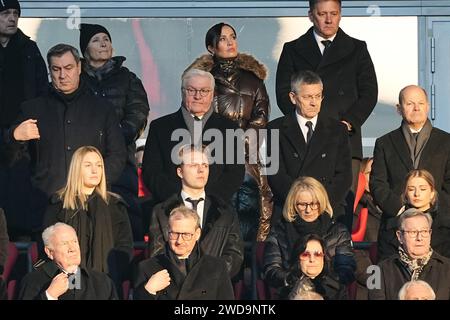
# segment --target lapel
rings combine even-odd
[[[433,127],[432,129],[428,140],[422,152],[419,164],[419,168],[432,168],[434,163],[436,163],[436,156],[439,152],[438,153],[438,149],[440,146],[439,139],[435,139],[436,131]]]
[[[317,70],[322,58],[322,55],[313,34],[313,26],[307,32],[296,41],[295,49],[298,55],[304,58],[309,64],[313,70]]]
[[[326,120],[325,116],[322,116],[319,112],[317,123],[310,142],[307,149],[304,162],[303,167],[307,166],[308,164],[316,159],[318,154],[323,151],[323,147],[330,138],[332,138],[329,132],[329,129]]]
[[[393,143],[394,150],[398,155],[398,157],[401,161],[405,167],[408,172],[413,169],[413,164],[410,156],[410,152],[409,149],[402,132],[401,127],[391,133],[390,138],[392,145]]]
[[[304,160],[306,152],[306,143],[296,117],[295,114],[295,110],[285,116],[282,123],[282,133],[286,139],[291,145],[294,148],[295,152],[293,156],[301,162]]]
[[[168,289],[173,288],[172,285],[175,287],[175,296],[179,293],[180,289],[182,286],[185,278],[183,274],[181,273],[177,267],[171,260],[169,256],[169,251],[165,251],[167,252],[159,257],[161,257],[160,264],[162,267],[167,269],[171,278],[172,283],[171,284]],[[166,248],[166,250],[170,250],[169,248]]]
[[[219,208],[218,210],[219,206],[216,202],[212,207],[212,201],[211,197],[207,196],[206,196],[204,212],[203,213],[204,217],[203,218],[203,223],[202,230],[201,241],[208,235],[213,226],[215,221],[217,221],[219,214],[220,216]]]
[[[336,62],[341,61],[345,57],[350,54],[354,51],[354,44],[352,38],[345,34],[343,30],[339,28],[335,38],[332,43],[327,50],[327,54],[321,60],[317,69],[318,70]],[[313,40],[315,41],[314,35]]]

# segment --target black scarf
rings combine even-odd
[[[307,222],[298,216],[297,216],[296,220],[293,221],[293,225],[298,234],[302,237],[311,234],[316,234],[322,237],[326,235],[329,228],[331,224],[331,218],[328,214],[324,212],[324,213],[320,214],[316,220],[312,222]]]
[[[111,214],[112,207],[104,202],[102,198],[94,192],[87,200],[88,210],[79,209],[75,210],[65,210],[64,215],[64,222],[70,225],[76,230],[79,241],[81,253],[81,266],[85,268],[96,270],[96,271],[108,273],[108,256],[110,252],[114,247],[114,243],[112,227]]]

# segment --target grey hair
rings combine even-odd
[[[403,229],[403,225],[405,220],[416,216],[422,216],[426,218],[430,229],[431,229],[433,221],[433,219],[429,213],[425,213],[416,208],[410,208],[401,213],[401,214],[398,219],[398,229],[401,230]]]
[[[77,64],[81,63],[80,62],[80,55],[78,50],[74,47],[70,45],[62,43],[60,43],[50,48],[47,54],[47,61],[49,69],[51,68],[51,58],[55,56],[57,57],[61,57],[63,55],[68,52],[71,52]]]
[[[172,209],[169,215],[169,223],[173,220],[181,220],[186,218],[190,218],[195,220],[196,229],[201,227],[200,224],[200,218],[198,214],[195,210],[189,208],[183,205],[181,205],[177,207],[173,209]]]
[[[195,77],[205,77],[209,79],[210,81],[210,89],[214,90],[215,86],[215,80],[213,75],[209,72],[198,69],[193,68],[185,71],[182,76],[182,88],[184,88],[189,80]]]
[[[414,286],[421,286],[425,288],[430,291],[431,295],[431,299],[434,300],[436,299],[436,295],[432,287],[426,282],[422,280],[412,280],[414,281],[409,281],[404,284],[401,288],[398,294],[398,299],[401,300],[406,300],[406,296],[408,289],[409,289]]]
[[[50,243],[55,233],[58,228],[67,227],[71,229],[75,232],[75,229],[71,226],[67,224],[60,222],[58,222],[46,228],[42,233],[42,237],[44,245],[44,246],[48,247],[52,247]]]
[[[304,84],[311,85],[316,84],[320,84],[323,88],[323,83],[320,77],[317,73],[314,72],[309,70],[304,70],[306,71],[300,71],[292,75],[290,85],[291,83],[291,91],[295,93],[297,93],[299,87]]]

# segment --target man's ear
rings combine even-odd
[[[49,259],[53,260],[53,255],[52,251],[49,247],[45,246],[44,249],[45,252]]]
[[[396,104],[396,109],[398,114],[402,116],[403,116],[402,113],[402,108],[400,104]]]
[[[400,244],[403,244],[402,238],[401,236],[402,234],[400,230],[397,230],[396,233],[397,238]]]
[[[310,22],[313,22],[313,14],[311,10],[309,10],[308,13],[308,15]]]
[[[200,227],[196,229],[195,234],[195,238],[197,242],[200,238],[201,234],[201,229]]]
[[[291,91],[290,93],[289,91],[289,97],[292,103],[292,104],[296,105],[295,94],[295,93]]]
[[[183,177],[181,167],[177,167],[176,171],[178,176],[178,177],[182,179]]]

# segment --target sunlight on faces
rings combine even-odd
[[[309,252],[311,254],[307,258],[299,257],[300,264],[300,268],[303,273],[310,278],[314,279],[316,277],[321,273],[324,267],[324,256],[318,257],[313,253],[324,253],[323,249],[319,241],[315,240],[310,240],[307,244],[305,252]]]
[[[227,59],[236,57],[238,53],[238,47],[236,34],[234,33],[233,29],[228,26],[224,25],[222,28],[221,33],[217,47],[218,48],[213,48],[212,46],[208,46],[208,50],[218,57],[220,58]]]
[[[205,97],[201,96],[200,92],[196,91],[195,95],[191,95],[187,94],[186,90],[183,90],[183,101],[186,108],[190,113],[196,116],[203,116],[210,108],[212,104],[214,95],[214,88],[210,86],[212,85],[211,81],[208,77],[204,76],[197,75],[189,79],[185,85],[185,88],[197,90],[205,89],[210,91]]]
[[[208,180],[209,171],[209,167],[207,155],[203,151],[198,151],[186,150],[183,154],[182,159],[182,163],[177,169],[177,175],[182,179],[183,187],[190,189],[199,190],[203,190]]]
[[[183,258],[188,257],[192,251],[196,243],[200,237],[201,232],[200,228],[196,228],[196,223],[194,219],[189,217],[177,217],[176,215],[170,217],[169,222],[169,232],[182,233],[190,233],[194,236],[188,241],[184,240],[180,234],[176,240],[169,240],[169,245],[171,249],[178,257]]]
[[[319,211],[320,207],[317,202],[317,199],[314,198],[310,191],[302,190],[297,195],[296,200],[296,211],[303,220],[307,222],[312,222],[316,220],[319,216]],[[314,209],[310,207],[316,204],[317,208]],[[306,205],[304,209],[303,207]]]
[[[74,57],[70,51],[69,51],[60,56],[61,57],[55,56],[51,57],[50,62],[51,60],[50,70],[52,82],[53,86],[59,91],[65,94],[69,94],[75,92],[79,86],[81,69],[81,63],[77,63]]]
[[[407,86],[403,91],[401,104],[397,105],[398,111],[402,116],[409,126],[415,129],[420,129],[424,125],[427,120],[429,108],[429,104],[427,98],[425,94],[421,88],[416,86]]]
[[[316,4],[313,10],[308,12],[309,19],[313,23],[316,33],[322,37],[327,39],[331,37],[336,34],[338,30],[341,17],[341,10],[338,1],[321,1]]]
[[[97,153],[93,152],[88,152],[83,158],[81,166],[81,170],[83,185],[83,192],[86,194],[90,194],[100,183],[102,178],[103,168],[103,164],[102,160]]]
[[[420,235],[420,233],[415,236],[411,236],[407,234],[397,230],[397,236],[400,242],[407,253],[411,258],[415,259],[424,257],[428,253],[430,249],[431,237],[431,226],[428,225],[428,221],[425,216],[420,215],[405,219],[403,225],[401,226],[401,230],[410,231],[415,231],[430,230],[429,236],[424,236]]]
[[[95,62],[100,62],[109,60],[112,56],[113,49],[112,44],[109,37],[106,33],[98,33],[92,37],[89,42],[86,50],[88,54],[90,61]]]
[[[301,84],[296,92],[298,93],[290,92],[289,95],[292,103],[296,105],[297,112],[303,117],[307,119],[311,119],[315,117],[320,111],[323,97],[322,94],[323,88],[321,84]]]
[[[433,199],[435,194],[428,182],[424,179],[420,177],[413,177],[408,180],[406,190],[407,188],[406,196],[409,204],[422,211],[424,211],[430,208],[432,199]]]
[[[50,247],[45,247],[45,251],[48,257],[52,260],[58,265],[68,272],[75,272],[76,268],[80,265],[81,261],[80,247],[79,246],[77,235],[73,228],[66,226],[61,226],[56,228],[54,233],[50,241]]]
[[[5,37],[10,37],[17,33],[17,29],[19,17],[18,10],[16,9],[7,9],[0,12],[0,36]]]

